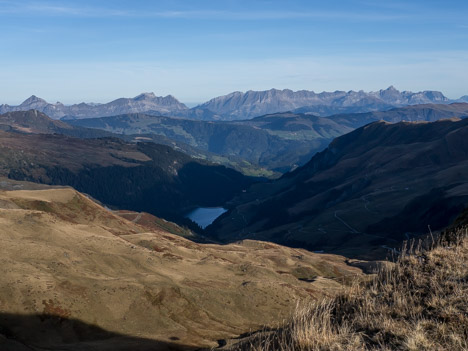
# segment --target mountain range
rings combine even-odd
[[[307,162],[314,153],[325,148],[332,139],[352,130],[352,128],[335,123],[333,120],[310,115],[284,113],[260,117],[250,120],[233,122],[215,121],[198,121],[186,119],[156,116],[145,114],[130,114],[108,117],[71,120],[66,121],[71,125],[78,127],[95,128],[116,134],[148,137],[156,135],[160,135],[180,143],[186,144],[198,149],[224,157],[243,159],[251,164],[266,168],[278,172],[284,172]]]
[[[217,97],[190,109],[172,96],[159,97],[152,93],[144,93],[132,98],[120,98],[111,102],[103,104],[82,103],[68,106],[59,102],[52,104],[33,95],[18,106],[0,105],[0,113],[35,109],[45,113],[55,119],[76,119],[109,116],[132,113],[147,113],[168,116],[175,116],[201,120],[237,120],[248,119],[267,114],[291,111],[301,113],[309,112],[317,115],[324,116],[340,113],[352,113],[382,110],[409,105],[432,103],[443,104],[453,102],[441,93],[436,91],[411,92],[407,91],[400,92],[392,86],[386,89],[374,92],[354,91],[340,91],[316,93],[312,91],[302,90],[297,92],[288,89],[280,90],[274,89],[263,91],[234,92],[224,96]],[[466,96],[461,98],[460,102],[465,102]]]
[[[130,114],[108,117],[70,120],[66,122],[74,126],[99,129],[104,131],[127,136],[142,137],[161,136],[222,157],[238,158],[246,160],[252,165],[256,165],[277,172],[283,173],[306,163],[316,152],[321,151],[335,138],[371,122],[382,120],[390,122],[411,121],[433,121],[445,118],[458,117],[463,118],[468,116],[468,103],[453,103],[451,104],[428,104],[407,106],[384,111],[343,114],[321,117],[308,113],[276,113],[239,121],[197,121],[185,119],[156,116],[145,114]]]
[[[166,114],[172,115],[177,112],[187,110],[186,106],[170,95],[163,97],[158,97],[151,93],[143,93],[133,98],[120,98],[108,103],[104,104],[83,103],[71,105],[65,105],[59,102],[52,104],[34,95],[30,97],[18,106],[0,105],[0,113],[19,111],[25,111],[34,109],[44,113],[54,119],[59,119],[64,117],[75,118],[85,118],[107,116],[128,113],[135,113],[145,111],[153,111],[163,115]]]
[[[392,86],[387,89],[375,92],[353,91],[340,91],[316,93],[312,91],[303,90],[295,92],[289,89],[281,90],[273,89],[266,91],[235,92],[227,95],[215,98],[199,106],[198,108],[205,109],[216,113],[229,120],[246,119],[272,113],[289,111],[306,112],[311,112],[318,115],[328,115],[340,112],[363,112],[387,109],[400,106],[427,103],[448,103],[449,99],[439,92],[429,91],[414,93],[406,91],[400,92]]]

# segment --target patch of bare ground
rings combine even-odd
[[[235,345],[223,348],[233,351],[262,350],[308,350],[352,351],[365,350],[406,350],[410,351],[429,350],[468,350],[468,228],[464,227],[442,235],[440,239],[428,249],[412,248],[405,250],[392,267],[385,267],[367,284],[358,283],[354,284],[336,297],[319,299],[298,309],[290,322],[275,330],[260,332],[247,337]]]

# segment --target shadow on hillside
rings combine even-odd
[[[167,351],[196,350],[197,348],[187,346],[177,343],[177,338],[173,336],[174,342],[170,342],[154,340],[130,336],[108,331],[101,328],[75,319],[63,318],[42,314],[24,315],[0,313],[0,351],[40,351],[48,350],[73,351],[127,351]]]

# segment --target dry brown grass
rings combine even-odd
[[[376,350],[468,350],[468,228],[457,230],[455,234],[446,235],[426,249],[419,247],[405,249],[393,267],[382,270],[368,283],[356,283],[345,292],[334,298],[319,300],[303,308],[298,308],[292,320],[284,326],[273,331],[260,333],[241,342],[231,348],[232,351],[251,350],[331,350],[335,351]]]

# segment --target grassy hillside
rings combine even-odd
[[[16,180],[24,180],[54,185],[69,185],[92,196],[107,205],[137,211],[144,211],[163,217],[182,221],[185,213],[194,207],[214,206],[221,205],[254,181],[238,172],[225,167],[194,159],[167,146],[150,143],[128,143],[116,138],[92,139],[84,139],[72,138],[61,135],[41,134],[20,134],[0,131],[0,174]]]
[[[71,188],[48,188],[29,183],[0,179],[0,198],[0,263],[2,270],[0,277],[0,350],[42,349],[51,350],[172,350],[217,346],[217,339],[231,338],[283,318],[294,308],[296,299],[311,299],[339,292],[345,276],[360,274],[360,269],[347,265],[344,257],[318,254],[254,241],[246,241],[231,245],[200,245],[156,227],[146,220],[134,222],[123,218],[97,204]]]
[[[220,217],[209,229],[213,236],[226,241],[248,238],[272,241],[286,245],[343,254],[352,257],[369,258],[388,255],[389,249],[397,246],[404,240],[425,234],[429,225],[434,230],[440,230],[449,225],[468,204],[468,119],[413,123],[405,122],[393,124],[382,122],[375,122],[335,139],[326,150],[314,156],[309,163],[275,181],[254,185],[233,203],[231,211]]]
[[[429,250],[420,249],[404,251],[394,266],[380,271],[368,284],[357,283],[335,298],[320,300],[297,310],[294,317],[289,323],[274,331],[257,334],[230,348],[231,351],[264,350],[304,351],[323,350],[345,350],[349,351],[378,350],[405,350],[412,351],[435,350],[460,351],[468,349],[468,230],[466,227],[450,235],[450,241],[443,239]]]

